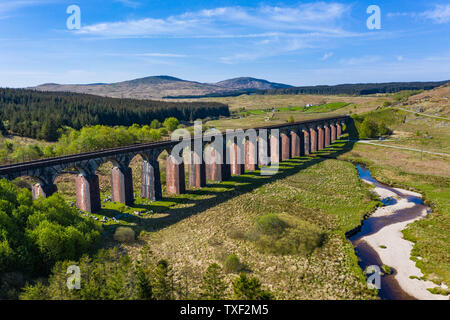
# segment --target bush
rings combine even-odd
[[[234,254],[230,254],[226,259],[224,265],[224,271],[227,273],[237,273],[241,271],[245,268],[245,265],[241,263],[238,257]]]
[[[121,242],[130,243],[135,241],[135,234],[134,230],[128,227],[117,227],[114,234],[114,239],[119,242]]]
[[[376,138],[378,135],[378,127],[376,123],[368,118],[365,118],[362,123],[359,130],[359,137],[363,139],[372,138]]]
[[[177,118],[171,117],[166,119],[165,120],[163,124],[164,127],[167,128],[168,131],[171,132],[177,129],[179,124],[179,122]]]
[[[271,235],[275,235],[283,233],[284,231],[288,226],[288,225],[284,220],[280,219],[277,215],[273,214],[268,214],[261,217],[257,220],[257,228],[262,234]]]
[[[249,232],[249,238],[254,241],[257,247],[261,252],[273,254],[298,254],[305,255],[309,254],[316,248],[322,246],[326,237],[324,232],[317,226],[303,220],[297,218],[286,216],[281,216],[270,214],[261,217],[257,221],[254,229]]]

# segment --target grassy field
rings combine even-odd
[[[285,123],[292,119],[295,121],[307,120],[330,116],[368,112],[376,109],[382,106],[385,101],[392,101],[392,95],[350,96],[337,95],[333,96],[321,95],[242,95],[237,97],[215,98],[206,98],[198,99],[198,101],[215,101],[225,103],[229,105],[231,112],[235,114],[232,118],[223,119],[208,121],[206,125],[222,130],[229,128],[247,128],[261,126],[273,125]],[[308,104],[312,105],[312,107],[304,107]],[[188,99],[191,102],[196,100]]]
[[[188,99],[185,101],[212,101],[221,102],[229,105],[231,111],[245,108],[245,110],[283,108],[302,107],[308,104],[315,105],[322,105],[330,103],[343,102],[350,104],[354,104],[358,105],[359,112],[363,112],[375,109],[377,106],[381,106],[384,101],[390,101],[392,96],[386,95],[352,96],[338,95],[254,95],[243,95],[235,97],[212,98],[192,99]],[[351,111],[353,106],[341,111],[346,112]]]

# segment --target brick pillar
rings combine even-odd
[[[188,164],[189,178],[188,176],[189,184],[190,186],[200,188],[206,186],[206,171],[205,164],[202,160],[202,156],[191,150],[190,155],[190,163]]]
[[[221,182],[229,179],[231,175],[230,169],[229,165],[225,164],[222,158],[218,153],[216,156],[216,150],[212,149],[210,154],[211,158],[210,163],[206,165],[207,180],[208,179],[219,182]],[[223,163],[218,163],[218,162],[222,162]]]
[[[245,158],[241,156],[241,152],[246,150],[240,150],[240,148],[237,143],[232,143],[230,146],[231,157],[230,158],[231,162],[230,165],[231,169],[231,173],[234,175],[240,175],[244,173],[245,171],[245,163],[239,163],[241,162],[245,162]]]
[[[99,180],[97,175],[86,177],[81,174],[76,177],[76,203],[78,208],[83,211],[92,213],[97,212],[101,210],[101,202],[100,195]]]
[[[260,166],[266,166],[270,164],[270,157],[269,142],[267,137],[267,133],[265,136],[260,134],[258,138],[258,162]]]
[[[305,154],[305,142],[304,133],[301,129],[298,133],[299,139],[299,148],[300,156],[304,156]]]
[[[330,124],[331,132],[331,143],[332,143],[337,139],[336,130],[336,125],[334,124]]]
[[[151,161],[144,160],[143,163],[141,181],[141,197],[147,199],[155,201],[162,199],[162,193],[159,164],[158,160]]]
[[[295,131],[291,131],[291,153],[292,157],[300,157],[301,155],[301,133],[300,135],[296,132]]]
[[[304,142],[304,155],[309,155],[311,152],[311,147],[310,136],[310,131],[306,129],[303,129],[302,132],[303,132]]]
[[[318,150],[320,150],[324,149],[325,145],[325,140],[324,127],[322,126],[318,126]]]
[[[331,126],[327,125],[323,128],[325,128],[325,147],[326,147],[330,146],[331,142],[331,132],[330,127]]]
[[[341,123],[337,123],[336,125],[336,129],[337,133],[336,134],[338,139],[342,134],[342,128]]]
[[[310,153],[313,153],[318,151],[318,137],[317,130],[314,128],[310,128]]]
[[[245,170],[252,171],[254,171],[258,169],[258,157],[257,142],[248,140],[245,143]]]
[[[56,185],[52,184],[46,185],[48,184],[44,184],[38,183],[34,185],[33,184],[32,191],[33,199],[36,199],[40,197],[47,198],[56,192],[57,192],[57,188]]]
[[[132,175],[132,171],[130,167],[125,168],[113,167],[111,170],[111,179],[112,199],[113,201],[121,203],[128,205],[132,205],[134,202],[133,184]]]
[[[176,163],[175,158],[170,154],[167,159],[166,170],[166,188],[168,193],[177,194],[182,194],[186,192],[185,183],[185,173],[184,164],[181,160],[180,163]]]
[[[281,160],[281,150],[280,137],[272,136],[270,136],[270,155],[271,163],[279,163]]]
[[[282,133],[280,134],[281,138],[281,156],[282,160],[289,160],[291,157],[291,146],[290,135],[285,133]]]

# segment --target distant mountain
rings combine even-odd
[[[288,88],[293,87],[285,84],[270,82],[263,79],[259,79],[248,77],[240,77],[238,78],[234,78],[216,83],[214,84],[218,86],[224,88],[228,91],[231,89],[235,90],[250,89],[257,89],[262,90],[271,89]]]
[[[220,94],[226,92],[249,89],[268,89],[289,88],[292,86],[270,82],[265,80],[246,77],[231,79],[211,84],[185,80],[165,75],[153,76],[115,83],[71,84],[59,84],[51,83],[43,84],[33,88],[40,91],[62,91],[92,94],[102,96],[121,98],[152,99],[160,99],[167,96],[200,96],[212,94]]]
[[[184,80],[168,76],[151,76],[148,77],[115,83],[105,84],[102,83],[98,84],[45,84],[32,88],[41,91],[64,91],[80,93],[85,93],[103,96],[119,98],[154,99],[159,99],[170,94],[175,96],[182,95],[202,95],[222,91],[222,88],[211,84],[206,84]]]

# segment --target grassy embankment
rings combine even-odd
[[[352,150],[340,156],[339,158],[365,164],[371,171],[375,179],[387,184],[413,190],[422,194],[426,203],[432,207],[432,213],[425,219],[412,223],[403,232],[405,238],[415,243],[412,257],[424,274],[424,278],[433,281],[437,284],[443,283],[450,287],[450,157],[438,156],[423,153],[422,158],[420,152],[408,151],[361,144],[356,144]],[[368,115],[375,121],[384,121],[394,132],[393,141],[383,143],[420,149],[424,140],[427,142],[422,147],[426,150],[444,153],[449,151],[450,132],[449,125],[444,122],[437,120],[428,119],[408,113],[396,112],[391,109],[388,109]],[[418,131],[425,132],[434,139],[424,139],[416,133]]]

